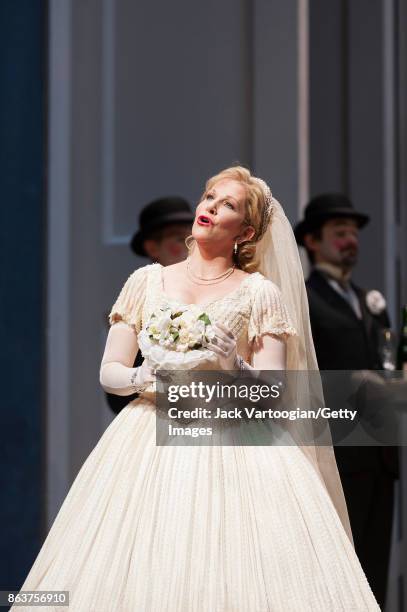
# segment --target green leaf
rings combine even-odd
[[[207,314],[206,313],[202,313],[198,318],[198,320],[202,320],[205,324],[206,325],[210,325],[211,323],[211,322]]]

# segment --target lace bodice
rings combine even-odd
[[[238,287],[225,295],[200,304],[202,311],[207,313],[212,322],[219,321],[225,324],[236,336],[238,353],[247,361],[251,361],[253,342],[255,338],[268,333],[289,336],[296,333],[286,306],[283,301],[279,287],[258,272],[245,277]],[[110,325],[121,320],[132,326],[138,334],[149,320],[155,309],[167,304],[175,304],[185,307],[190,305],[168,297],[163,290],[160,264],[154,263],[138,269],[131,274],[125,283],[109,315]]]

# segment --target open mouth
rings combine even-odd
[[[201,225],[205,225],[207,226],[212,225],[212,221],[208,217],[204,215],[200,215],[197,219],[197,223]]]

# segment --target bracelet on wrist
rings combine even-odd
[[[234,365],[235,369],[239,370],[241,374],[245,369],[245,366],[244,368],[245,363],[243,359],[240,355],[237,354],[235,358],[235,362]]]
[[[149,385],[149,383],[144,383],[140,384],[136,382],[138,370],[138,368],[136,368],[130,378],[130,383],[134,390],[134,392],[139,393],[144,391]]]

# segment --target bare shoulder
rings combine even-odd
[[[172,264],[165,266],[166,270],[176,273],[185,269],[186,264],[186,260],[182,260],[182,261]]]
[[[166,266],[162,266],[162,269],[166,269],[164,273],[166,278],[170,279],[174,279],[184,277],[186,272],[186,260],[173,264]]]

